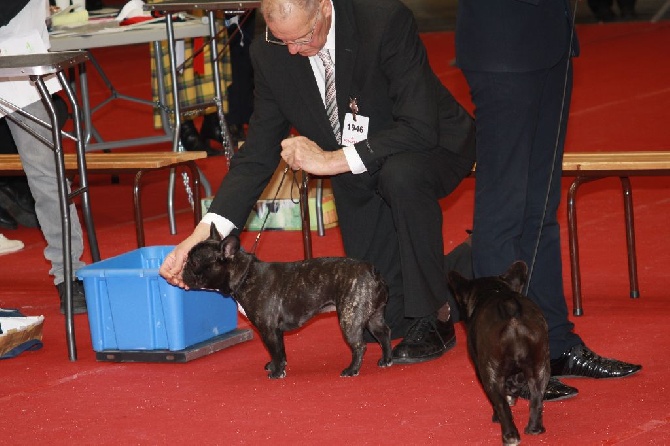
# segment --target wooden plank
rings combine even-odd
[[[565,153],[563,161],[563,171],[565,175],[583,174],[603,172],[649,172],[656,171],[661,172],[670,170],[670,151],[634,151],[632,152],[599,152]],[[145,152],[135,153],[121,152],[109,153],[93,152],[86,155],[88,170],[130,170],[157,169],[187,161],[205,158],[207,152]],[[0,172],[23,171],[22,165],[18,155],[0,155]],[[67,153],[65,156],[66,170],[76,170],[76,154]]]
[[[100,170],[134,170],[157,169],[189,161],[206,158],[207,154],[203,151],[191,151],[189,152],[153,152],[131,153],[103,153],[95,152],[86,154],[87,170],[91,171]],[[10,154],[11,155],[0,155],[0,172],[5,171],[24,171],[19,156]],[[72,171],[77,169],[76,154],[69,153],[64,156],[66,169]]]
[[[565,153],[563,160],[563,173],[614,172],[631,172],[633,175],[635,172],[664,171],[670,170],[670,151],[639,151],[634,152],[603,152]]]

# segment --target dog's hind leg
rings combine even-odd
[[[520,435],[514,423],[512,413],[506,397],[505,383],[483,376],[483,386],[494,410],[493,421],[499,421],[501,425],[503,445],[515,445],[520,443]]]
[[[367,347],[365,342],[361,341],[360,343],[350,344],[349,345],[352,351],[352,361],[350,365],[342,371],[340,377],[352,377],[358,375],[362,364],[363,357]]]
[[[259,328],[259,332],[263,341],[270,355],[271,359],[272,360],[265,365],[265,370],[269,371],[268,377],[272,379],[283,378],[286,376],[285,368],[286,366],[286,357],[284,343],[283,332],[278,329],[272,329],[260,330]]]
[[[543,425],[543,396],[547,380],[537,379],[532,377],[528,380],[529,394],[530,392],[529,420],[524,432],[528,434],[536,435],[544,433],[546,431]]]
[[[340,325],[344,339],[352,351],[352,360],[349,366],[343,370],[340,376],[345,377],[352,377],[358,375],[362,364],[364,354],[366,350],[367,346],[363,338],[363,327],[358,322],[354,324],[340,317]]]
[[[378,367],[387,367],[393,364],[392,356],[391,337],[391,330],[385,322],[383,309],[378,309],[370,318],[367,324],[368,329],[378,342],[380,344],[382,351],[382,356],[378,362]]]

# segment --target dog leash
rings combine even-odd
[[[563,90],[558,125],[552,162],[552,168],[549,176],[543,211],[539,224],[539,229],[537,238],[532,257],[525,288],[525,294],[527,295],[529,290],[536,259],[542,234],[543,224],[547,212],[549,196],[551,190],[551,186],[555,172],[556,162],[560,137],[561,127],[563,123],[563,115],[565,107],[565,101],[566,97],[568,76],[572,57],[572,46],[574,41],[576,16],[577,7],[579,0],[575,0],[572,17],[571,29],[564,80]]]
[[[270,214],[270,209],[268,209],[262,223],[251,250],[250,253],[255,255],[256,250],[262,233],[266,225],[268,218]],[[276,201],[287,174],[289,167],[287,164],[283,171],[281,179],[274,196],[271,202],[273,205]],[[297,181],[295,171],[293,171],[293,178],[291,186],[291,191],[290,195],[292,198],[293,186],[296,185],[298,190],[300,190],[300,185]]]

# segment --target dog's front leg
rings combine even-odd
[[[273,329],[259,330],[263,341],[271,357],[271,361],[266,364],[265,370],[269,371],[268,377],[272,379],[284,378],[286,375],[285,368],[287,364],[284,343],[283,333],[279,328]]]

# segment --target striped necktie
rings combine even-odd
[[[327,49],[323,49],[317,53],[323,64],[325,69],[325,106],[327,114],[329,120],[334,134],[339,145],[341,139],[340,124],[338,114],[336,95],[334,64]]]

